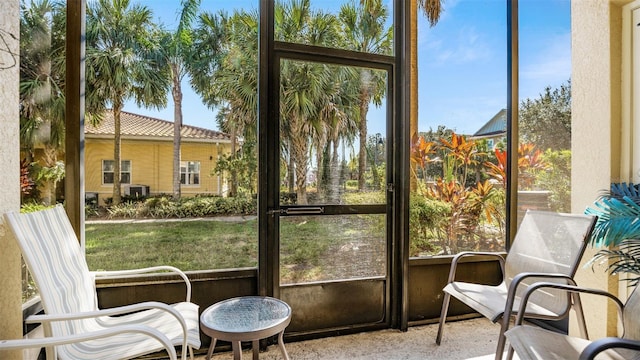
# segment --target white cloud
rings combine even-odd
[[[427,53],[434,54],[426,58],[428,65],[435,66],[440,66],[444,64],[464,64],[489,59],[492,53],[491,49],[484,37],[484,35],[471,25],[460,29],[452,38],[446,39],[430,39],[426,43],[424,48]]]
[[[521,97],[535,97],[547,86],[558,86],[570,78],[571,74],[571,39],[569,32],[547,38],[544,44],[524,54],[520,53],[520,71]]]

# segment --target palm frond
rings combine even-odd
[[[422,9],[424,14],[428,20],[431,27],[435,26],[439,20],[441,15],[444,10],[443,5],[444,0],[418,0],[418,6]]]
[[[608,196],[616,198],[620,198],[627,197],[633,200],[635,203],[640,205],[640,188],[638,184],[628,183],[622,182],[624,183],[612,183],[610,188],[610,192],[601,196]]]
[[[590,241],[593,246],[599,247],[606,246],[611,248],[600,250],[587,264],[593,268],[597,265],[604,265],[609,273],[614,274],[623,273],[632,275],[634,277],[623,280],[629,281],[629,285],[634,286],[640,282],[640,191],[637,184],[629,183],[612,183],[609,191],[600,195],[593,205],[587,208],[585,213],[598,216]]]
[[[640,282],[640,240],[636,239],[623,240],[619,247],[613,250],[600,250],[587,264],[587,266],[591,266],[593,270],[598,265],[606,265],[606,271],[613,275],[621,273],[629,274],[635,277],[624,279],[624,280],[629,282],[629,286],[634,286]]]
[[[623,240],[630,239],[640,239],[640,205],[637,203],[640,198],[638,191],[635,187],[624,184],[612,184],[611,189],[611,195],[608,196],[604,195],[595,201],[594,204],[586,209],[584,213],[599,216],[591,237],[591,244],[595,246],[615,246],[620,244]]]

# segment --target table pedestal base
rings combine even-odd
[[[241,345],[239,341],[232,341],[232,347],[234,356],[234,360],[242,360],[242,350]],[[285,360],[290,360],[284,344],[283,338],[284,330],[278,334],[278,345]],[[252,343],[253,360],[259,360],[259,340],[253,340]],[[213,338],[207,354],[206,360],[211,360],[212,355],[214,350],[217,339]]]

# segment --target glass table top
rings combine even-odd
[[[270,297],[248,296],[229,299],[217,303],[206,309],[201,316],[201,322],[207,327],[218,331],[244,333],[258,331],[271,328],[287,320],[291,315],[291,308],[283,301]]]

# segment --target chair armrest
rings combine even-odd
[[[565,274],[557,273],[542,273],[524,272],[518,274],[514,277],[509,285],[506,303],[505,306],[505,317],[510,317],[513,307],[517,290],[521,282],[528,278],[534,277],[538,278],[559,279],[564,279],[568,281],[571,285],[576,285],[575,281],[569,276]]]
[[[614,337],[608,337],[606,338],[602,338],[594,341],[586,347],[580,355],[579,360],[593,360],[599,353],[608,349],[615,348],[623,348],[627,349],[640,351],[640,341],[636,340],[625,339]]]
[[[452,260],[450,271],[448,279],[447,284],[453,282],[455,278],[458,262],[462,259],[466,257],[479,256],[489,256],[497,258],[500,264],[503,275],[504,273],[504,264],[505,260],[501,253],[491,252],[459,252]]]
[[[26,324],[35,323],[40,323],[47,324],[54,321],[62,321],[92,318],[97,318],[96,321],[100,322],[99,317],[108,316],[128,314],[134,312],[152,309],[159,309],[167,312],[176,318],[182,327],[183,337],[183,353],[187,349],[188,331],[186,321],[178,311],[169,305],[159,302],[144,302],[136,304],[93,311],[64,314],[55,314],[33,315],[29,316],[25,321]],[[109,326],[111,325],[102,323],[103,326]]]
[[[511,316],[513,312],[513,307],[515,302],[517,289],[521,282],[528,278],[535,277],[540,277],[560,279],[565,279],[575,286],[575,281],[567,275],[558,273],[541,273],[525,272],[523,273],[519,273],[514,277],[509,285],[505,304],[505,308],[502,316],[503,328],[508,329]],[[523,299],[521,303],[521,307],[518,311],[518,318],[524,318],[524,311],[526,310],[526,301]],[[524,308],[522,304],[525,304]],[[527,301],[528,297],[526,297]]]
[[[163,334],[157,330],[150,327],[137,325],[123,325],[117,327],[80,334],[76,334],[64,336],[27,339],[5,340],[0,340],[0,351],[18,349],[55,346],[76,343],[128,333],[139,333],[147,335],[158,340],[167,352],[171,360],[177,360],[176,350],[170,340]]]
[[[45,323],[57,321],[63,321],[93,318],[97,318],[105,316],[123,315],[145,310],[154,309],[161,309],[171,314],[181,322],[184,322],[182,315],[170,305],[159,302],[143,302],[135,304],[117,307],[84,312],[80,312],[59,314],[42,314],[32,315],[25,319],[25,324]],[[186,323],[185,325],[185,332],[186,330]]]
[[[164,303],[156,302],[144,302],[136,304],[93,311],[62,314],[52,314],[32,315],[25,319],[25,324],[42,323],[44,324],[56,321],[63,321],[93,318],[97,318],[105,316],[121,315],[144,310],[154,309],[159,309],[167,312],[176,318],[179,322],[183,330],[184,338],[184,344],[186,344],[188,332],[186,322],[182,315],[174,308]],[[108,326],[106,323],[102,325]]]
[[[581,293],[602,296],[609,298],[616,304],[619,318],[622,319],[623,304],[617,297],[610,293],[597,289],[579,287],[575,285],[571,285],[548,282],[538,282],[529,286],[523,294],[515,325],[521,325],[524,317],[524,315],[529,298],[534,292],[541,289],[548,288],[563,290],[570,293]]]
[[[186,285],[186,302],[190,302],[191,294],[191,285],[190,281],[185,273],[181,270],[175,267],[171,266],[154,266],[156,267],[151,267],[136,269],[127,270],[109,271],[96,271],[91,273],[97,278],[111,278],[121,276],[134,275],[138,274],[166,272],[179,275],[184,281]]]

